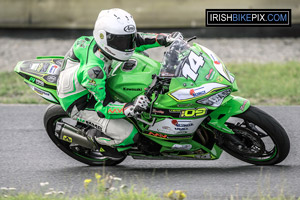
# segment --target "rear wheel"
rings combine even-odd
[[[285,131],[281,125],[272,117],[263,111],[256,107],[250,106],[248,110],[241,114],[235,116],[231,118],[227,121],[226,125],[236,133],[233,135],[226,135],[223,142],[222,147],[226,152],[239,159],[252,164],[261,165],[272,165],[277,164],[284,160],[287,156],[289,152],[290,148],[290,144],[289,139]]]
[[[78,145],[71,144],[60,139],[59,140],[59,135],[55,131],[55,127],[57,122],[61,122],[71,124],[75,126],[77,125],[77,121],[71,119],[61,106],[52,104],[47,108],[44,118],[44,125],[47,132],[52,141],[65,153],[75,159],[83,163],[93,166],[113,166],[119,164],[126,158],[125,154],[124,157],[117,160],[113,160],[103,156],[99,151],[93,151],[90,149],[85,148]]]

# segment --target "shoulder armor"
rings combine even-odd
[[[104,77],[104,73],[102,69],[98,66],[94,67],[88,70],[88,74],[91,79],[103,79]]]

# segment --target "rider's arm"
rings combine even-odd
[[[162,46],[166,46],[168,45],[167,38],[168,35],[160,33],[161,34],[153,33],[142,33],[138,32],[137,34],[136,41],[136,47],[135,51],[138,52],[144,51],[150,48],[158,47]]]
[[[109,119],[114,119],[121,118],[125,117],[123,110],[124,104],[117,103],[113,103],[111,102],[104,106],[103,104],[107,94],[106,93],[105,87],[106,81],[106,74],[101,67],[97,66],[88,66],[84,68],[84,70],[80,72],[81,76],[80,82],[82,86],[86,88],[91,94],[93,94],[97,102],[95,105],[95,109],[98,115],[98,116]]]

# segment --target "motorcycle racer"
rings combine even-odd
[[[74,119],[81,122],[92,126],[98,130],[93,129],[87,130],[87,136],[89,140],[95,144],[95,148],[102,148],[108,155],[112,147],[125,147],[135,143],[135,137],[138,132],[134,126],[123,118],[137,116],[141,110],[146,110],[150,102],[146,96],[142,95],[137,97],[133,102],[127,103],[114,102],[106,89],[106,80],[111,68],[112,60],[124,61],[128,60],[134,52],[141,52],[150,48],[170,45],[175,40],[182,37],[181,33],[175,32],[170,34],[142,33],[136,31],[136,25],[132,16],[127,12],[121,9],[102,10],[99,14],[94,27],[93,36],[82,36],[75,41],[72,47],[67,53],[65,57],[57,84],[57,92],[60,103],[65,111]],[[115,152],[112,156],[118,156]]]

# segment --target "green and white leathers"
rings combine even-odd
[[[109,136],[115,140],[110,140],[106,138],[97,138],[98,143],[106,145],[115,145],[119,144],[124,145],[132,144],[134,135],[138,132],[133,125],[124,120],[117,120],[109,122],[107,119],[119,119],[125,117],[123,110],[125,103],[109,102],[109,95],[106,91],[106,79],[111,67],[112,61],[102,54],[98,46],[93,37],[88,37],[84,36],[77,39],[72,47],[65,57],[62,67],[57,86],[57,92],[60,103],[64,109],[69,113],[72,118],[76,119],[100,129]],[[163,34],[159,34],[137,33],[136,44],[137,46],[135,50],[137,52],[143,51],[147,49],[167,44],[166,40],[167,36]],[[93,101],[95,97],[96,102],[91,111],[86,109]],[[126,133],[120,135],[120,133],[117,127],[124,129]],[[123,123],[123,127],[119,125]],[[129,136],[130,139],[126,140]],[[125,140],[125,143],[121,143]]]

